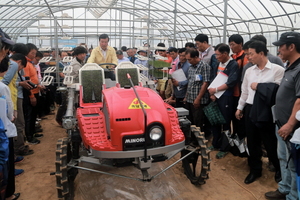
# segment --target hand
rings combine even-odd
[[[257,84],[259,83],[253,82],[253,84],[252,82],[250,86],[252,90],[256,90],[257,88]]]
[[[36,98],[34,97],[29,99],[31,100],[30,101],[32,106],[36,106],[37,102]]]
[[[15,120],[17,117],[17,110],[14,110],[13,115]]]
[[[211,95],[210,98],[213,102],[217,100],[215,99],[217,99],[215,95]]]
[[[46,90],[45,89],[45,86],[40,84],[39,83],[38,88],[42,91]]]
[[[200,99],[196,99],[198,98],[195,99],[193,104],[195,109],[199,108],[200,106]]]
[[[209,88],[208,90],[210,95],[212,95],[216,93],[216,88]]]
[[[175,103],[175,99],[174,101],[172,97],[165,99],[164,101],[169,104],[171,104]]]
[[[287,140],[285,139],[291,134],[293,130],[293,126],[287,123],[283,125],[278,131],[279,136],[283,138],[283,140]]]
[[[172,82],[174,86],[179,86],[179,82],[177,80],[173,79],[172,78]]]
[[[186,98],[183,99],[183,104],[186,104]]]
[[[243,113],[242,110],[237,110],[235,114],[235,117],[239,120],[243,117]]]
[[[29,90],[33,88],[32,86],[28,84],[28,81],[21,81],[23,82],[18,82],[20,83],[18,84],[24,88]]]

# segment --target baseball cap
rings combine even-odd
[[[117,50],[116,53],[118,55],[122,55],[123,54],[122,50]]]
[[[273,41],[273,45],[278,46],[280,46],[287,43],[299,43],[300,45],[300,33],[296,32],[286,32],[282,34],[281,33],[280,39],[278,41],[274,42]]]
[[[9,36],[4,32],[3,32],[1,28],[0,29],[0,37],[2,42],[8,44],[13,45],[16,43],[14,42],[13,42]]]
[[[167,51],[168,52],[169,52],[176,47],[169,47]]]

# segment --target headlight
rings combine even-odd
[[[152,140],[159,140],[162,136],[163,131],[162,131],[161,127],[157,126],[155,126],[151,128],[150,131],[149,135]]]

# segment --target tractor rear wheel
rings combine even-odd
[[[193,144],[195,144],[189,146],[181,152],[182,157],[187,154],[190,153],[191,149],[197,148],[197,150],[193,153],[184,159],[182,161],[182,165],[184,169],[184,172],[189,180],[190,180],[192,184],[196,185],[200,185],[205,184],[206,179],[208,179],[208,173],[210,170],[210,150],[207,149],[207,141],[204,136],[204,133],[200,131],[199,127],[193,126],[191,126],[191,129],[192,133],[195,137],[196,138]]]
[[[71,168],[67,166],[70,161],[72,157],[71,147],[70,142],[68,138],[63,138],[58,140],[57,144],[56,155],[56,159],[55,163],[56,167],[56,184],[58,195],[58,199],[63,200],[70,200],[74,198],[74,181],[79,169],[74,168]]]

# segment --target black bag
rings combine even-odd
[[[218,141],[218,146],[220,147],[220,151],[226,152],[230,151],[231,147],[232,147],[230,143],[230,135],[229,131],[223,131],[221,134],[221,136]]]
[[[226,152],[230,152],[235,156],[244,157],[248,157],[247,148],[246,144],[245,143],[245,139],[240,140],[236,134],[232,134],[232,136],[228,130],[227,131],[223,131],[219,140],[218,139],[218,144],[220,147],[220,151]],[[240,152],[240,150],[238,147],[238,145],[243,145],[244,147],[244,152]]]
[[[215,102],[212,102],[205,107],[203,109],[204,112],[209,121],[212,126],[217,125],[225,124],[226,122],[226,121],[221,112],[218,106],[217,102],[213,101]]]

